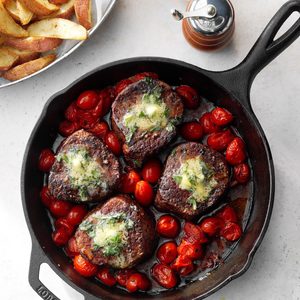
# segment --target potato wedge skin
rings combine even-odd
[[[3,5],[3,4],[0,0],[0,32],[4,34],[9,36],[20,37],[26,37],[28,36],[28,32],[25,30],[19,25],[18,25],[7,11]]]
[[[91,7],[92,5],[91,0],[75,0],[74,7],[75,8],[75,12],[78,22],[88,30],[92,28],[93,24],[92,23],[92,18]]]
[[[10,52],[11,53],[16,54],[14,55],[18,56],[18,60],[17,60],[16,64],[22,64],[29,61],[34,60],[40,57],[40,53],[27,50],[21,50],[8,46],[4,46],[1,48],[3,48]]]
[[[14,81],[18,80],[35,73],[48,65],[56,59],[56,55],[55,54],[51,54],[25,63],[17,66],[3,73],[2,77],[8,80],[13,81]]]
[[[57,38],[75,40],[83,40],[87,39],[87,33],[86,29],[82,26],[76,23],[66,19],[60,18],[53,18],[49,19],[46,19],[38,21],[30,25],[27,30],[30,36],[35,37],[42,37]]]
[[[47,51],[56,49],[62,43],[61,39],[54,38],[34,37],[29,37],[27,38],[20,38],[22,39],[14,38],[9,38],[4,41],[4,44],[8,46],[14,47],[21,50],[26,50],[36,52],[45,52]]]
[[[51,3],[46,0],[19,0],[22,4],[35,14],[39,16],[43,16],[48,15],[54,12],[55,11],[59,10],[59,7]]]
[[[50,0],[50,3],[57,5],[64,4],[68,2],[68,0]]]
[[[0,71],[4,71],[8,70],[18,61],[19,57],[19,56],[15,54],[8,49],[4,47],[0,47]]]

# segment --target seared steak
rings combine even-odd
[[[52,195],[59,199],[78,202],[82,202],[99,201],[108,196],[112,193],[119,183],[120,175],[120,165],[118,160],[103,143],[100,139],[89,133],[84,130],[79,130],[63,141],[57,153],[55,162],[50,172],[48,185]]]
[[[156,197],[155,202],[156,207],[161,210],[175,213],[186,219],[192,219],[200,215],[208,208],[215,204],[227,189],[229,182],[229,169],[223,155],[199,143],[189,142],[177,146],[168,157],[163,174],[160,180],[159,187]]]
[[[176,125],[181,121],[183,110],[183,105],[180,98],[171,88],[171,87],[162,81],[146,78],[130,85],[119,94],[113,104],[111,118],[113,130],[115,131],[123,143],[123,151],[125,158],[130,165],[139,167],[145,158],[157,152],[169,143],[176,134]]]
[[[105,264],[120,269],[129,268],[135,266],[144,259],[150,256],[156,244],[155,227],[154,218],[147,214],[142,207],[141,207],[127,195],[119,195],[110,199],[105,203],[100,205],[88,214],[80,225],[75,235],[77,245],[81,254],[93,263],[99,265]]]

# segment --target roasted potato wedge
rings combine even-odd
[[[16,2],[15,0],[6,0],[4,1],[3,2],[5,7],[9,14],[12,16],[14,20],[19,21],[20,21],[19,13]]]
[[[44,37],[55,38],[75,40],[83,40],[87,39],[87,33],[86,29],[82,26],[76,23],[66,19],[58,18],[54,18],[50,19],[45,19],[34,23],[29,26],[27,30],[30,36],[35,37]]]
[[[19,25],[18,25],[7,11],[4,6],[2,2],[0,2],[0,32],[6,35],[17,37],[26,37],[28,36],[28,32],[25,30]]]
[[[78,22],[88,30],[92,28],[92,16],[91,7],[92,5],[91,0],[75,0],[74,6],[75,10],[75,12]]]
[[[0,45],[4,44],[5,40],[6,42],[6,37],[5,36],[0,34]]]
[[[50,54],[52,55],[45,56],[25,63],[17,66],[5,72],[4,72],[2,76],[6,79],[12,81],[18,80],[30,75],[42,69],[48,65],[56,59],[56,55],[54,54]]]
[[[27,38],[9,38],[4,41],[4,44],[8,46],[14,47],[21,50],[26,50],[36,52],[44,52],[55,49],[62,43],[61,39],[54,38],[36,37],[29,37]]]
[[[19,58],[20,57],[12,52],[11,52],[7,49],[3,47],[0,47],[0,71],[4,71],[9,70],[18,60]]]
[[[23,3],[18,0],[16,0],[16,5],[18,10],[19,16],[20,21],[22,25],[26,25],[32,20],[33,16],[33,12],[30,11]]]
[[[39,16],[43,16],[48,15],[60,9],[59,8],[59,7],[53,4],[46,0],[19,0],[22,4],[35,14]]]
[[[74,4],[75,0],[68,0],[67,2],[61,5],[59,10],[48,16],[39,17],[38,19],[53,18],[58,18],[71,19],[71,18],[74,14]]]
[[[7,46],[3,46],[2,48],[7,50],[7,51],[16,55],[17,57],[18,55],[18,59],[16,63],[17,64],[22,64],[29,61],[36,59],[40,57],[40,53],[26,50],[21,50],[11,47]]]

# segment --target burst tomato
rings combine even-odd
[[[234,175],[234,179],[238,182],[244,184],[248,182],[250,178],[250,169],[248,164],[246,163],[242,163],[235,166],[234,167],[233,173]]]
[[[89,130],[89,132],[90,132],[96,136],[102,139],[104,139],[109,130],[109,128],[108,124],[104,121],[103,121],[95,124],[94,127]]]
[[[121,148],[121,144],[115,132],[111,131],[107,133],[105,137],[105,142],[108,147],[114,154],[118,156],[120,155],[122,150]]]
[[[66,245],[68,241],[70,237],[70,236],[66,230],[66,229],[62,227],[56,230],[52,233],[52,239],[55,244],[56,245],[60,247]]]
[[[126,289],[130,292],[134,292],[140,289],[141,290],[145,291],[150,289],[151,287],[151,283],[147,277],[143,274],[139,273],[135,273],[131,274],[127,281],[126,285]]]
[[[169,264],[175,260],[177,256],[177,246],[175,242],[166,242],[159,247],[156,255],[157,255],[158,260],[162,263],[167,264]]]
[[[222,219],[225,223],[231,222],[236,223],[238,220],[236,213],[234,209],[228,205],[227,205],[221,209],[217,214],[218,217]]]
[[[185,123],[181,126],[180,131],[181,134],[183,138],[189,141],[196,141],[200,139],[203,135],[203,129],[201,124],[195,121],[193,121],[191,122]]]
[[[164,264],[158,263],[159,264],[155,264],[152,269],[152,275],[155,280],[162,286],[168,289],[174,288],[177,284],[178,281],[175,273],[170,266]]]
[[[50,212],[54,215],[53,216],[57,218],[59,217],[63,217],[67,216],[67,215],[71,209],[72,208],[72,204],[70,202],[59,200],[54,200],[51,204],[49,210],[50,208]]]
[[[88,90],[80,94],[76,101],[76,104],[80,109],[87,110],[94,108],[97,104],[99,100],[96,92],[92,90]]]
[[[127,282],[130,276],[136,272],[132,269],[123,269],[125,270],[120,270],[115,273],[115,277],[119,285],[126,287]]]
[[[186,236],[185,239],[189,242],[193,244],[194,243],[199,243],[201,244],[209,242],[206,236],[200,227],[200,226],[194,224],[190,222],[185,222],[184,228],[185,236]]]
[[[124,193],[134,193],[137,182],[139,182],[141,179],[140,175],[136,172],[137,171],[132,170],[128,172],[130,173],[123,174],[122,178],[121,179],[121,191]]]
[[[73,207],[72,208],[69,212],[67,216],[67,220],[69,224],[74,225],[74,226],[80,224],[87,213],[88,212],[85,206],[81,205],[77,205]]]
[[[137,181],[134,194],[136,199],[140,204],[144,206],[148,206],[152,203],[154,195],[153,189],[151,185],[147,182],[142,180],[138,182]]]
[[[71,122],[67,120],[63,121],[59,124],[59,131],[62,136],[67,137],[69,136],[79,129],[79,124],[78,124],[75,122]]]
[[[226,160],[232,165],[237,165],[243,162],[246,158],[245,145],[242,139],[238,137],[237,137],[233,139],[233,140],[228,146],[226,152]]]
[[[242,229],[241,228],[238,224],[230,222],[229,221],[221,231],[221,236],[228,240],[232,242],[237,240],[241,237],[242,233]]]
[[[162,170],[162,166],[160,161],[156,159],[152,159],[150,160],[144,164],[142,171],[142,175],[143,179],[153,184],[158,182],[159,179],[161,175]]]
[[[100,102],[102,102],[103,115],[106,115],[109,111],[112,104],[115,98],[115,90],[113,87],[109,87],[102,90],[98,93],[99,101]]]
[[[198,107],[200,103],[200,98],[196,90],[189,86],[185,85],[182,85],[176,88],[176,92],[180,95],[185,107],[189,109],[194,109]]]
[[[51,204],[55,199],[51,194],[49,188],[46,186],[44,186],[41,191],[40,194],[41,199],[43,204],[48,208],[52,205]]]
[[[159,235],[164,236],[162,237],[174,238],[179,234],[180,230],[180,223],[176,217],[169,215],[163,215],[157,220],[156,229]]]
[[[221,132],[213,133],[212,134],[208,136],[207,141],[208,146],[213,149],[217,151],[224,151],[230,143],[234,138],[234,136],[230,130],[228,129],[226,130]]]
[[[78,248],[77,245],[75,237],[71,237],[73,238],[70,238],[65,249],[65,250],[67,254],[70,258],[74,258],[76,256],[80,254],[78,253],[80,253]]]
[[[63,217],[58,218],[55,222],[55,227],[57,230],[61,228],[64,228],[67,232],[70,237],[72,235],[74,230],[74,226],[73,225],[69,223],[67,219]]]
[[[78,121],[79,127],[84,129],[89,130],[95,127],[95,126],[98,121],[98,117],[93,115],[94,114],[90,111],[80,110],[79,109],[77,113],[78,117]]]
[[[104,284],[110,287],[114,286],[117,282],[117,281],[110,271],[111,270],[107,267],[104,267],[100,268],[96,275],[97,278]]]
[[[77,110],[78,110],[75,102],[74,102],[69,105],[69,106],[66,110],[64,115],[65,115],[66,120],[70,121],[71,122],[76,122],[77,120]]]
[[[172,269],[177,271],[176,272],[181,276],[186,276],[191,273],[194,269],[194,265],[192,259],[187,256],[183,255],[179,255],[175,261],[172,265]]]
[[[123,79],[125,80],[122,80],[116,84],[115,89],[116,95],[118,95],[120,93],[131,84],[132,84],[132,80],[128,79]]]
[[[205,218],[201,223],[200,226],[203,232],[212,237],[213,236],[217,235],[222,226],[222,220],[217,217],[207,217],[209,218]]]
[[[39,158],[39,169],[44,172],[49,172],[51,168],[55,161],[55,157],[53,151],[49,149],[46,149],[42,150],[40,155]]]
[[[182,240],[180,244],[177,249],[179,255],[186,256],[193,260],[196,260],[202,257],[203,255],[203,249],[201,244],[196,243],[192,244],[185,240]]]
[[[219,126],[223,126],[227,125],[232,122],[233,118],[233,115],[227,110],[223,108],[217,107],[211,112],[211,119],[215,124]]]
[[[80,274],[85,277],[91,277],[97,274],[98,267],[82,257],[81,255],[76,255],[73,261],[73,262],[75,270]]]
[[[211,117],[211,113],[207,112],[208,113],[203,114],[199,120],[199,121],[203,128],[203,130],[205,134],[209,134],[217,132],[220,130],[219,126],[212,122]]]

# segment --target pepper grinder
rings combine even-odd
[[[219,48],[229,43],[234,33],[235,23],[234,8],[229,0],[191,0],[188,4],[186,13],[181,12],[176,9],[172,9],[171,13],[177,21],[182,21],[182,27],[183,33],[187,41],[193,46],[199,49],[207,50],[211,50]]]

